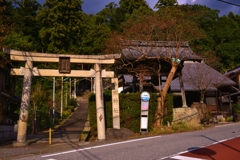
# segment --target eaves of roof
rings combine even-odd
[[[238,75],[239,73],[240,75],[240,66],[237,67],[226,72],[224,75],[228,77],[234,77]]]

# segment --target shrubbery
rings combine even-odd
[[[119,96],[120,119],[120,124],[121,128],[127,128],[131,130],[136,133],[140,132],[140,126],[141,108],[141,104],[140,93],[120,93]],[[97,128],[96,113],[96,109],[95,94],[91,93],[89,97],[89,120],[91,127],[91,135],[95,137],[97,136]],[[112,128],[112,119],[113,121],[112,112],[112,99],[111,92],[112,91],[108,90],[104,92],[104,103],[106,128]],[[154,117],[157,105],[157,100],[158,96],[154,93],[150,93],[151,98],[150,99],[149,103],[148,124],[148,131],[152,131],[153,129]],[[165,106],[166,106],[165,115],[164,119],[163,124],[167,124],[167,122],[171,123],[173,119],[173,100],[172,95],[168,95],[166,99]]]

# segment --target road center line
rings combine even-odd
[[[203,159],[195,158],[191,157],[181,156],[177,155],[179,156],[170,157],[175,159],[178,160],[205,160]]]
[[[43,158],[48,157],[59,155],[60,155],[76,152],[83,151],[92,149],[101,148],[109,146],[117,145],[122,144],[134,142],[141,141],[145,140],[158,138],[162,136],[155,136],[153,137],[148,137],[139,139],[135,139],[126,141],[113,143],[102,145],[90,147],[80,149],[67,151],[66,152],[62,152],[46,155],[42,156]]]
[[[223,127],[233,125],[235,124],[226,124],[224,125],[219,125],[214,127]]]

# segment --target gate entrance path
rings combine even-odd
[[[72,115],[62,124],[56,129],[53,130],[52,137],[52,141],[55,142],[76,142],[80,141],[80,136],[83,131],[84,127],[87,122],[88,112],[88,99],[85,99],[81,97],[78,97],[77,99],[78,105],[76,109]]]

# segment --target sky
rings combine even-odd
[[[236,6],[221,2],[217,0],[178,0],[178,4],[199,4],[204,5],[210,8],[220,10],[220,16],[225,15],[229,15],[227,14],[231,11],[236,14],[240,15],[240,6]],[[84,0],[84,2],[82,8],[85,13],[90,14],[95,14],[103,9],[108,4],[111,2],[115,2],[117,5],[119,2],[119,0]],[[157,2],[159,0],[146,0],[146,1],[149,5],[149,6],[153,8]],[[234,3],[240,5],[240,1],[238,0],[226,0],[226,1]],[[46,1],[44,0],[37,0],[42,4]]]

